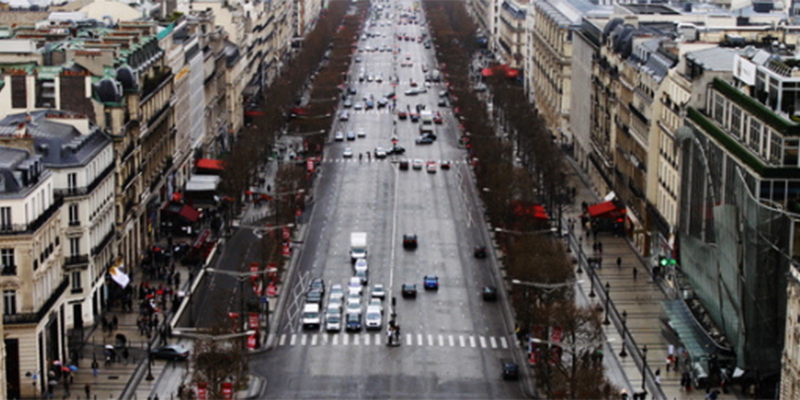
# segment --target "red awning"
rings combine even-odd
[[[547,221],[549,219],[547,214],[543,206],[539,204],[536,204],[519,201],[512,201],[510,202],[514,210],[514,214],[519,217],[531,217],[535,219]]]
[[[485,77],[489,77],[494,75],[494,72],[492,68],[484,68],[481,72],[482,76]]]
[[[590,217],[594,217],[603,216],[603,215],[616,210],[617,208],[613,201],[605,202],[589,206],[587,210]]]
[[[210,159],[198,159],[196,165],[198,169],[212,170],[216,171],[220,171],[224,170],[224,161],[220,160]]]
[[[199,216],[199,212],[195,209],[192,207],[188,205],[184,205],[179,212],[180,217],[181,216],[190,222],[194,223],[198,220]]]

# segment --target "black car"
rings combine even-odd
[[[309,290],[317,290],[321,292],[324,296],[325,291],[325,287],[324,280],[320,278],[314,278],[316,279],[312,279],[309,285]]]
[[[401,146],[397,146],[395,145],[386,151],[387,155],[401,155],[405,153],[405,149]]]
[[[403,237],[403,248],[406,249],[416,249],[418,244],[417,243],[417,235],[413,234],[404,234]]]
[[[409,164],[410,164],[408,160],[401,160],[399,163],[399,169],[402,170],[408,170],[409,168]]]
[[[323,297],[323,293],[319,290],[311,289],[306,294],[306,303],[312,303],[321,305]]]
[[[167,345],[169,346],[158,347],[160,348],[151,349],[150,353],[153,358],[160,359],[170,360],[175,361],[184,361],[188,359],[190,353],[189,350],[180,345]]]
[[[519,368],[517,364],[512,362],[508,360],[504,360],[502,363],[502,376],[504,380],[519,380]]]
[[[401,288],[402,297],[405,298],[416,298],[417,294],[417,289],[415,284],[403,284]]]
[[[361,331],[361,313],[349,313],[346,317],[346,331]]]
[[[486,258],[487,254],[486,251],[486,247],[481,245],[482,246],[476,246],[474,249],[474,257],[477,258],[481,259]]]
[[[356,91],[355,87],[349,87],[348,90],[348,94],[353,95],[355,95],[357,93],[357,89]]]
[[[497,290],[495,287],[489,286],[484,286],[482,290],[482,294],[483,300],[488,302],[497,300]]]
[[[420,138],[416,139],[415,143],[418,144],[433,144],[435,140],[435,139],[429,136],[421,136]]]

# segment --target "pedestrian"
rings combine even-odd
[[[602,242],[599,242],[598,240],[598,252],[601,253],[603,252],[603,249]]]
[[[179,288],[181,279],[180,273],[181,272],[177,271],[175,273],[175,279],[174,277],[175,285],[178,289]]]
[[[115,331],[118,327],[118,322],[119,324],[118,318],[115,314],[112,319],[113,328]]]
[[[98,375],[99,365],[97,361],[96,357],[94,357],[91,367],[93,372],[94,377],[97,377]]]
[[[658,375],[656,375],[655,378],[655,384],[658,386],[660,386],[661,382],[660,380],[660,376]]]
[[[125,366],[126,365],[127,365],[128,360],[129,356],[129,352],[127,347],[126,346],[123,350],[122,354]]]
[[[593,247],[593,251],[596,252],[597,252],[598,249],[597,242],[594,242],[592,246]]]
[[[90,399],[91,397],[91,388],[89,384],[87,383],[84,388],[85,393],[86,395],[86,399]]]
[[[634,265],[633,270],[633,279],[636,280],[637,280],[638,276],[638,270]]]
[[[618,257],[617,259],[617,263],[618,269],[621,269],[621,265],[622,261],[621,257]]]

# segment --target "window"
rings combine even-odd
[[[75,237],[77,238],[70,238],[70,252],[71,256],[79,256],[80,254],[80,237]]]
[[[758,154],[761,141],[761,130],[762,126],[760,122],[754,119],[750,119],[750,126],[748,142],[747,143],[750,148]]]
[[[4,315],[15,315],[17,312],[17,306],[16,302],[17,298],[15,290],[3,290],[4,311]]]
[[[737,139],[741,140],[742,138],[741,132],[742,120],[742,111],[739,107],[731,106],[730,130],[731,132]]]
[[[73,292],[80,291],[82,291],[81,272],[81,270],[73,270],[71,273],[71,287]]]
[[[14,248],[2,248],[0,251],[0,264],[3,268],[2,275],[16,275],[15,253]]]
[[[72,226],[79,225],[78,204],[70,204],[69,207],[69,225]]]
[[[772,132],[770,139],[770,154],[769,159],[770,163],[776,164],[780,165],[783,152],[783,142],[782,137],[777,134],[778,133]]]
[[[12,226],[11,207],[0,207],[0,230],[10,230]]]
[[[77,189],[77,173],[69,173],[67,177],[68,184],[68,188],[71,192]]]

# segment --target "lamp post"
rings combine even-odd
[[[610,290],[610,283],[606,282],[604,289],[605,295],[605,318],[603,322],[604,325],[610,325],[609,314],[610,313],[609,308],[610,298],[609,294]]]
[[[627,325],[626,327],[627,315],[627,311],[623,309],[622,316],[622,342],[622,348],[620,354],[619,352],[619,356],[623,358],[627,356],[626,347],[625,345],[626,343]]]
[[[647,359],[647,345],[645,344],[642,349],[642,357],[643,361],[642,374],[642,390],[646,390],[646,381]]]

